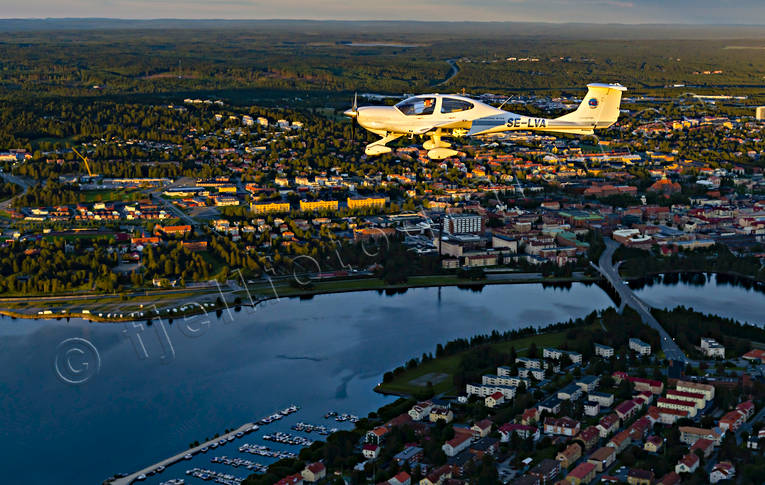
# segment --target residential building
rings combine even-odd
[[[402,471],[390,479],[379,485],[411,485],[411,476],[406,472]]]
[[[536,442],[540,437],[539,428],[529,425],[510,423],[502,425],[499,429],[501,439],[501,442],[509,442],[512,434],[516,434],[523,439],[527,439],[531,438]]]
[[[579,353],[571,351],[557,349],[555,348],[543,348],[543,358],[549,358],[555,360],[560,360],[564,355],[569,357],[572,362],[576,364],[582,364],[582,355]]]
[[[723,435],[722,431],[720,431],[713,429],[708,429],[686,426],[679,427],[681,441],[689,445],[693,445],[698,440],[703,438],[711,440],[716,446],[720,445]]]
[[[556,459],[561,463],[561,469],[567,469],[577,461],[582,455],[582,447],[577,443],[571,443],[563,450],[556,455]]]
[[[727,461],[723,461],[716,464],[710,473],[709,478],[709,482],[713,484],[720,482],[720,481],[732,479],[735,475],[735,468],[731,462]]]
[[[323,463],[319,462],[308,464],[305,469],[301,471],[301,475],[304,482],[309,483],[313,483],[317,482],[322,479],[326,476],[326,468]]]
[[[492,427],[492,421],[488,419],[484,419],[474,424],[470,429],[472,433],[474,439],[478,439],[486,437],[490,434]]]
[[[707,403],[705,395],[701,393],[682,391],[669,389],[666,393],[666,398],[670,399],[686,401],[690,401],[695,403],[695,407],[699,410],[703,409]]]
[[[562,400],[578,400],[582,393],[582,388],[575,383],[571,383],[558,390],[557,397]]]
[[[448,408],[439,406],[434,406],[431,410],[429,416],[430,422],[436,422],[441,420],[447,423],[453,422],[454,415],[452,410]]]
[[[685,454],[676,465],[675,468],[675,472],[678,474],[687,473],[691,473],[695,472],[699,465],[700,461],[699,457],[693,453]]]
[[[380,446],[374,444],[368,443],[362,446],[362,454],[365,459],[375,459],[379,456],[380,450]]]
[[[466,393],[469,395],[476,395],[484,398],[499,391],[505,398],[507,400],[514,398],[517,388],[512,386],[498,385],[489,385],[467,384],[466,387]]]
[[[424,451],[423,448],[416,446],[406,446],[402,451],[394,455],[393,460],[400,466],[404,466],[404,464],[414,465],[420,462],[422,459]]]
[[[619,416],[615,414],[610,414],[600,419],[600,420],[597,426],[601,438],[605,438],[616,432],[619,426]]]
[[[584,462],[575,467],[564,479],[572,485],[588,484],[594,480],[596,473],[596,466],[588,462]]]
[[[462,234],[479,233],[483,231],[483,227],[482,216],[475,214],[447,214],[444,219],[444,232],[450,234]]]
[[[540,413],[545,411],[551,414],[556,415],[560,412],[561,400],[554,396],[550,396],[539,403],[537,407]]]
[[[695,417],[698,410],[695,402],[683,400],[676,399],[662,398],[657,399],[657,406],[660,408],[666,408],[678,410],[687,412],[689,417]]]
[[[628,431],[624,430],[614,435],[611,439],[606,445],[615,449],[617,454],[621,453],[625,449],[631,444],[631,437]]]
[[[485,398],[485,406],[489,408],[493,408],[504,403],[505,402],[504,395],[500,392],[496,392],[491,395]]]
[[[556,482],[556,479],[559,475],[561,470],[559,461],[552,459],[543,459],[541,462],[529,470],[528,474],[536,477],[540,480],[540,485],[550,485]]]
[[[530,408],[526,409],[522,415],[521,422],[522,424],[527,425],[538,422],[540,418],[540,411],[536,408]]]
[[[584,414],[587,416],[597,416],[600,411],[600,404],[596,401],[586,401],[584,404]]]
[[[612,347],[596,343],[594,343],[595,355],[606,358],[610,358],[614,356],[614,350]]]
[[[595,391],[588,392],[588,400],[591,401],[596,402],[602,407],[611,407],[614,402],[614,398],[613,394]]]
[[[544,433],[547,434],[560,435],[572,437],[578,434],[580,430],[580,424],[579,422],[568,417],[562,417],[557,419],[548,417],[544,421]]]
[[[304,482],[301,473],[296,474],[292,475],[282,478],[273,485],[303,485]]]
[[[574,439],[579,441],[582,445],[585,450],[589,450],[593,448],[598,442],[600,437],[599,434],[599,429],[595,426],[589,426],[581,431]]]
[[[658,453],[661,448],[662,448],[664,444],[664,440],[659,436],[652,435],[648,437],[645,441],[643,448],[646,451],[650,453]]]
[[[467,449],[471,443],[472,437],[472,433],[462,432],[456,432],[455,437],[445,443],[442,447],[442,449],[448,458],[457,455],[462,451]]]
[[[652,485],[654,475],[652,471],[641,469],[633,468],[628,471],[627,480],[629,485]]]
[[[424,419],[429,416],[431,411],[433,407],[433,403],[430,401],[426,401],[415,404],[408,412],[413,421],[420,421]]]
[[[452,468],[448,465],[444,465],[432,471],[424,478],[420,480],[419,485],[441,485],[447,480],[452,478]]]
[[[304,212],[309,211],[336,211],[338,208],[338,201],[334,200],[317,200],[315,201],[301,200],[299,206],[300,206],[300,210]]]
[[[600,379],[598,376],[590,375],[586,375],[574,380],[575,384],[581,388],[585,392],[589,393],[595,390],[599,383]]]
[[[622,421],[626,421],[630,419],[638,413],[639,409],[636,403],[632,400],[624,401],[615,407],[614,410],[618,416]]]
[[[365,208],[384,208],[387,201],[385,197],[379,196],[377,197],[348,197],[347,202],[348,208],[352,209]]]
[[[701,338],[700,347],[702,352],[706,357],[713,358],[718,358],[725,359],[725,347],[718,342],[712,338]]]
[[[614,447],[604,446],[592,453],[589,457],[587,461],[595,465],[597,473],[603,473],[616,459],[616,451]]]
[[[275,202],[257,203],[253,202],[250,206],[251,211],[256,214],[277,213],[286,213],[290,212],[291,208],[289,202]]]
[[[689,381],[685,381],[679,380],[675,382],[675,390],[704,394],[708,402],[714,398],[715,391],[714,386],[707,384],[700,383]]]
[[[693,453],[697,450],[700,450],[705,458],[709,457],[714,449],[714,442],[706,438],[702,438],[697,440],[690,448],[689,451]]]
[[[366,437],[366,442],[379,445],[383,443],[387,434],[389,433],[389,429],[383,426],[379,426],[367,432]]]
[[[629,349],[634,351],[640,355],[651,355],[651,345],[637,338],[629,338],[628,345]]]

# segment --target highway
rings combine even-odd
[[[606,249],[601,256],[597,265],[591,263],[608,281],[621,297],[622,306],[628,306],[634,309],[640,316],[643,323],[655,329],[660,335],[662,349],[667,359],[681,361],[686,364],[693,363],[684,353],[671,337],[650,312],[651,308],[636,296],[619,274],[617,265],[613,265],[613,255],[620,244],[609,238],[604,238],[606,245]]]

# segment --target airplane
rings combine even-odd
[[[619,84],[592,83],[587,85],[589,91],[576,110],[554,119],[541,118],[515,114],[470,98],[457,95],[427,94],[410,97],[392,106],[370,106],[358,107],[355,95],[352,108],[343,113],[365,129],[382,137],[364,148],[367,156],[381,155],[393,151],[387,144],[403,136],[418,136],[430,138],[423,143],[430,159],[442,159],[459,154],[443,137],[473,136],[515,130],[592,135],[595,129],[608,128],[617,121],[622,93],[627,89]]]

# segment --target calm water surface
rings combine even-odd
[[[193,338],[180,331],[182,321],[167,325],[169,341],[158,337],[159,324],[141,329],[131,325],[57,321],[0,319],[0,466],[5,477],[16,477],[15,483],[35,484],[50,483],[94,484],[117,472],[132,472],[186,448],[189,443],[257,419],[294,402],[304,408],[288,420],[268,427],[266,431],[288,431],[289,424],[299,421],[340,426],[322,418],[329,409],[363,416],[392,399],[371,391],[384,372],[425,351],[434,351],[436,343],[483,332],[546,324],[586,314],[612,304],[604,292],[596,286],[574,285],[569,289],[546,289],[539,285],[487,286],[480,292],[450,288],[415,289],[391,297],[373,291],[319,296],[309,300],[285,300],[215,318],[205,333]],[[86,338],[95,345],[101,360],[100,373],[80,386],[63,384],[54,371],[54,361],[59,343],[71,337]],[[241,454],[235,449],[244,442],[261,442],[261,432],[163,472],[161,479],[183,476],[190,466],[206,466],[244,477],[248,471],[209,464],[211,456],[239,456],[265,464],[270,460]],[[198,329],[201,317],[189,322],[189,328]],[[203,482],[187,478],[187,483]],[[154,477],[146,483],[159,483]]]
[[[197,465],[245,477],[248,471],[209,463],[212,456],[242,457],[265,464],[271,460],[237,452],[243,442],[260,443],[263,432],[288,431],[290,424],[299,421],[345,428],[350,426],[322,419],[330,409],[362,416],[393,399],[372,392],[382,373],[453,338],[532,325],[543,325],[580,316],[612,304],[599,287],[575,284],[569,289],[544,288],[540,285],[489,285],[480,292],[450,288],[415,289],[391,296],[372,291],[318,296],[309,300],[284,300],[211,318],[209,327],[190,338],[188,329],[199,329],[204,317],[192,319],[182,333],[183,321],[167,325],[166,340],[156,323],[153,327],[73,321],[35,321],[0,319],[0,468],[9,483],[38,484],[49,483],[96,484],[115,472],[132,472],[186,448],[190,443],[259,418],[294,402],[302,406],[301,412],[231,444],[172,467],[146,484],[183,476],[188,484],[205,483],[185,476],[185,470]],[[702,289],[688,285],[646,287],[639,292],[649,303],[671,302],[713,310],[702,305],[723,305],[731,317],[765,315],[765,299],[744,289],[707,283]],[[57,377],[53,364],[60,342],[73,337],[85,338],[96,347],[101,363],[100,372],[83,385],[67,385]],[[298,450],[287,446],[270,444],[271,448]],[[709,302],[710,293],[720,300]]]

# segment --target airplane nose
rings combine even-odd
[[[358,113],[358,109],[354,110],[355,109],[349,109],[343,112],[344,115],[351,118],[355,118],[358,117],[359,111]]]

